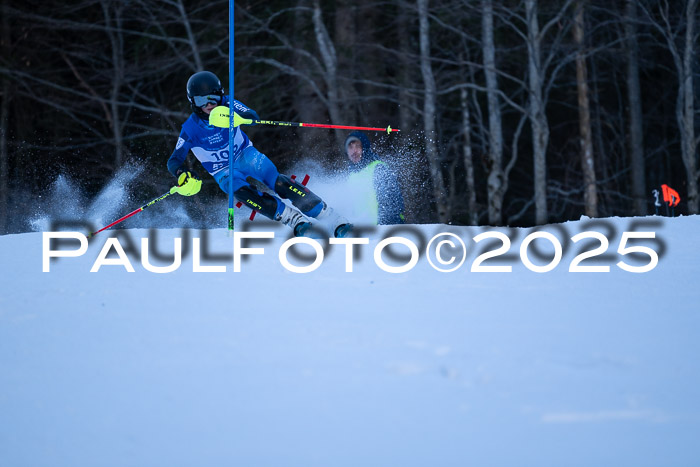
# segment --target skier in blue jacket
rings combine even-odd
[[[401,224],[405,223],[404,210],[404,203],[397,177],[387,164],[381,160],[378,154],[374,151],[368,138],[363,132],[355,131],[348,135],[345,141],[345,150],[348,160],[349,168],[351,172],[349,179],[353,186],[362,188],[365,198],[356,201],[363,211],[368,214],[373,222],[380,225]]]
[[[241,127],[234,128],[234,148],[229,150],[229,128],[220,128],[209,124],[209,115],[216,106],[229,104],[228,96],[224,96],[224,91],[218,76],[208,71],[201,71],[192,75],[187,84],[187,96],[193,112],[184,123],[175,148],[167,163],[168,170],[177,177],[178,183],[177,191],[186,197],[199,193],[201,182],[193,171],[187,170],[185,162],[190,149],[207,172],[211,174],[224,192],[229,192],[229,162],[232,156],[234,165],[233,190],[236,199],[267,217],[292,227],[295,236],[303,235],[316,219],[330,226],[335,237],[345,236],[352,227],[346,219],[334,212],[322,199],[307,188],[284,174],[280,174],[272,161],[256,149]],[[260,120],[256,112],[235,99],[232,108],[240,116],[247,119]],[[248,181],[249,177],[263,183],[275,194],[261,192]],[[285,204],[280,198],[289,200],[294,207]]]

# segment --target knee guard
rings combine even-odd
[[[266,193],[262,193],[247,185],[235,191],[234,196],[240,201],[248,207],[257,211],[258,211],[266,217],[274,220],[280,203],[276,198]]]
[[[275,185],[275,192],[282,198],[290,200],[294,206],[298,208],[302,213],[316,217],[312,214],[318,215],[317,209],[320,213],[320,208],[323,204],[322,199],[312,192],[307,188],[284,174],[280,174],[277,179]]]

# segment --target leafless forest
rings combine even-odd
[[[698,111],[695,106],[698,82],[698,0],[557,0],[412,0],[408,1],[344,0],[236,1],[235,56],[235,97],[255,109],[262,119],[400,128],[399,135],[369,134],[379,150],[400,174],[409,223],[441,222],[481,225],[533,225],[579,218],[654,214],[652,191],[665,183],[677,190],[682,199],[675,214],[698,214]],[[193,72],[204,69],[216,72],[228,88],[228,2],[217,0],[75,0],[0,0],[0,233],[26,231],[25,213],[38,203],[60,173],[78,181],[87,196],[97,194],[119,168],[132,164],[146,167],[133,187],[143,201],[166,190],[174,182],[165,165],[189,109],[185,94],[186,81]],[[257,146],[284,171],[299,161],[316,161],[320,170],[332,173],[345,168],[341,147],[346,131],[256,126],[246,130]],[[226,197],[208,177],[199,199]]]

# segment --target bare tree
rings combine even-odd
[[[304,6],[309,2],[300,2],[301,5],[277,10],[269,17],[256,16],[255,11],[240,10],[245,16],[246,20],[241,28],[244,34],[254,37],[265,37],[265,44],[250,44],[236,49],[238,59],[249,64],[265,64],[282,78],[293,78],[309,99],[307,105],[315,106],[314,100],[322,105],[333,123],[341,124],[343,120],[341,94],[339,81],[338,58],[335,45],[326,27],[321,5],[318,0],[313,0],[310,6]],[[271,24],[273,20],[294,14],[293,24],[305,27],[307,14],[311,22],[311,33],[308,39],[304,30],[291,31],[275,27]],[[344,136],[342,131],[335,131],[335,148],[342,147]],[[299,96],[295,90],[294,99],[299,102]]]
[[[418,105],[415,93],[411,91],[415,81],[414,77],[415,63],[415,52],[411,46],[411,18],[410,10],[407,6],[404,8],[400,8],[397,20],[398,52],[398,62],[400,63],[398,80],[399,122],[399,127],[404,131],[413,131],[419,124],[416,118]]]
[[[323,103],[320,99],[316,98],[316,94],[319,90],[315,84],[305,75],[303,76],[298,75],[290,78],[296,83],[297,92],[293,96],[292,104],[299,119],[304,122],[311,122],[320,115],[324,114],[327,110]],[[303,131],[298,134],[300,147],[307,148],[315,148],[322,145],[321,138],[327,138],[328,134],[324,132],[315,132]],[[310,25],[311,21],[307,9],[298,8],[294,13],[294,29],[297,31],[302,31]],[[307,65],[307,58],[303,55],[298,53],[292,55],[290,66],[296,70],[303,70]]]
[[[577,46],[576,59],[576,69],[581,150],[581,163],[583,175],[585,214],[590,217],[598,217],[595,163],[593,151],[589,95],[585,45],[584,41],[585,31],[584,13],[586,0],[579,0],[576,5],[573,30],[574,40]]]
[[[493,5],[492,0],[482,0],[482,45],[488,109],[489,132],[488,137],[489,146],[487,155],[488,187],[488,202],[489,224],[498,225],[502,222],[502,207],[506,184],[505,175],[503,171],[503,142],[501,110],[498,95],[499,91],[495,58],[495,48],[493,26]]]
[[[529,92],[530,93],[529,110],[532,133],[534,170],[534,182],[536,217],[536,224],[543,224],[547,222],[548,216],[547,204],[546,159],[546,153],[549,140],[549,126],[545,111],[543,92],[545,78],[541,55],[541,45],[542,37],[539,27],[537,5],[537,0],[525,0],[527,32]]]
[[[695,135],[695,115],[693,73],[696,54],[697,34],[695,30],[695,21],[699,0],[684,0],[682,4],[683,8],[674,19],[669,2],[665,0],[658,3],[657,11],[652,11],[641,4],[642,10],[653,26],[664,38],[676,69],[678,93],[676,103],[676,119],[679,129],[681,144],[681,157],[686,170],[688,197],[688,210],[692,215],[699,212],[700,202],[698,190],[698,173],[696,154],[698,142]],[[681,32],[683,34],[680,41],[676,39]]]
[[[528,95],[528,104],[526,112],[530,123],[532,144],[534,189],[535,221],[538,225],[548,222],[547,187],[547,151],[549,143],[550,129],[546,109],[548,95],[558,74],[573,57],[565,57],[557,56],[561,53],[563,36],[568,30],[568,23],[561,21],[574,0],[567,0],[560,4],[546,4],[557,8],[548,15],[548,21],[540,28],[539,17],[544,15],[539,9],[537,0],[524,0],[524,17],[518,9],[502,8],[499,16],[523,41],[527,49],[527,81],[523,85]],[[511,16],[524,26],[524,33],[519,25],[512,21]]]
[[[426,156],[430,165],[430,171],[433,187],[434,198],[437,205],[438,218],[440,222],[447,222],[448,218],[446,194],[444,181],[438,152],[435,127],[436,115],[436,104],[437,90],[430,60],[430,30],[428,12],[428,0],[417,0],[417,11],[419,19],[420,59],[420,66],[424,84],[424,95],[423,116]]]
[[[198,71],[204,70],[204,65],[202,61],[197,39],[193,31],[190,19],[187,13],[182,0],[171,1],[169,0],[165,0],[165,3],[175,7],[179,15],[186,32],[187,40],[191,50],[195,68]]]
[[[319,0],[314,0],[313,9],[313,22],[315,37],[322,61],[323,65],[323,78],[326,88],[327,95],[328,109],[331,119],[334,124],[342,124],[342,120],[340,96],[338,81],[337,56],[334,44],[330,37],[323,21],[322,12]],[[336,147],[342,147],[344,136],[342,130],[335,130]]]
[[[122,114],[120,106],[120,98],[121,90],[125,80],[124,38],[122,32],[122,12],[125,7],[123,3],[110,0],[100,0],[106,27],[105,31],[108,37],[111,48],[112,71],[110,75],[111,79],[111,86],[109,102],[109,122],[112,132],[115,155],[114,164],[115,168],[121,167],[125,158],[125,149],[123,141],[123,131]]]
[[[468,90],[465,88],[460,88],[460,102],[462,110],[462,124],[464,137],[463,148],[463,159],[465,170],[465,178],[469,216],[469,221],[471,225],[478,225],[478,216],[476,198],[476,190],[474,169],[472,145],[471,135],[472,131],[471,119],[469,105]]]
[[[629,147],[632,188],[631,194],[633,198],[634,211],[636,215],[647,215],[646,201],[647,197],[645,179],[644,144],[644,139],[642,121],[642,101],[639,77],[639,52],[636,23],[637,19],[637,0],[626,0],[626,17],[624,22],[625,28],[627,68],[626,69],[627,99],[629,107]]]
[[[336,4],[336,11],[333,26],[333,40],[336,50],[338,98],[338,104],[340,117],[339,124],[343,124],[343,122],[358,121],[362,116],[359,106],[355,105],[360,100],[360,96],[352,81],[358,72],[363,70],[361,56],[357,51],[359,38],[364,36],[363,26],[367,23],[366,27],[373,28],[370,20],[364,17],[363,3],[356,0],[339,0]]]
[[[685,30],[682,62],[677,61],[677,65],[679,77],[679,96],[677,114],[677,118],[681,133],[682,156],[687,171],[688,187],[688,206],[690,214],[698,214],[700,205],[698,189],[698,178],[700,174],[697,169],[697,153],[698,140],[695,135],[695,96],[693,80],[693,69],[695,64],[697,37],[695,30],[695,21],[699,0],[687,0],[685,11]]]

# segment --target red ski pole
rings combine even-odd
[[[330,129],[362,130],[371,131],[378,131],[390,133],[391,132],[398,132],[398,129],[394,129],[389,126],[385,128],[354,126],[341,125],[325,124],[303,123],[279,121],[257,120],[252,120],[249,122],[257,124],[280,126],[303,127],[325,128]]]
[[[86,238],[90,238],[98,233],[103,231],[131,217],[147,208],[160,201],[166,198],[176,192],[171,189],[170,191],[152,200],[144,205],[124,216],[104,227],[96,231],[89,234]]]
[[[255,120],[242,118],[238,114],[234,113],[234,126],[255,124],[280,126],[299,127],[307,127],[322,128],[356,130],[379,131],[390,133],[399,131],[398,129],[394,129],[389,126],[385,128],[339,125],[309,123],[293,122],[262,120]],[[230,109],[225,106],[218,106],[212,110],[209,117],[209,121],[211,125],[223,128],[229,128],[230,123],[229,116]]]

